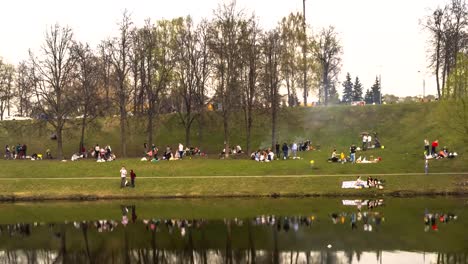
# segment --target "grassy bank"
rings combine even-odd
[[[107,173],[96,173],[100,176],[85,177],[85,173],[81,176],[66,172],[51,178],[39,178],[35,177],[19,178],[2,177],[0,187],[0,199],[9,200],[31,199],[35,200],[48,199],[114,199],[178,197],[238,197],[261,196],[326,196],[397,195],[450,194],[468,194],[468,175],[464,174],[446,175],[396,175],[378,176],[378,178],[386,181],[385,190],[370,189],[357,190],[341,189],[341,181],[354,180],[357,176],[316,176],[312,175],[296,176],[292,175],[276,176],[216,176],[216,172],[209,176],[168,176],[158,177],[156,173],[151,176],[140,175],[137,179],[137,188],[119,189],[120,179],[118,174],[109,178]],[[181,161],[178,165],[182,166],[185,161]]]
[[[438,105],[434,103],[425,104],[406,104],[358,107],[345,106],[306,108],[285,108],[280,110],[278,118],[278,141],[291,143],[309,139],[314,146],[319,146],[329,154],[335,146],[338,152],[347,152],[352,143],[360,145],[359,133],[364,131],[377,132],[382,144],[391,151],[401,156],[401,160],[405,160],[407,155],[417,154],[419,157],[423,152],[423,141],[426,137],[430,140],[439,139],[441,146],[446,146],[460,153],[465,153],[468,149],[463,142],[464,136],[449,128],[443,122],[447,118],[441,117]],[[46,149],[50,149],[52,154],[56,153],[56,141],[49,139],[54,130],[45,123],[33,121],[1,121],[0,126],[0,145],[23,143],[28,145],[29,153],[44,153]],[[194,122],[191,135],[191,145],[200,147],[204,151],[211,154],[219,153],[223,147],[224,136],[222,118],[219,113],[210,112],[203,115],[203,123]],[[86,129],[85,144],[88,149],[96,144],[111,146],[116,154],[120,156],[120,138],[119,119],[115,118],[100,118]],[[167,145],[174,147],[180,142],[184,143],[185,139],[184,129],[177,114],[167,114],[155,119],[154,143],[161,149]],[[129,157],[140,157],[143,152],[143,143],[147,141],[145,118],[131,117],[128,122],[127,137],[127,148]],[[266,112],[255,113],[252,131],[252,149],[269,147],[271,143],[271,116]],[[64,132],[64,153],[67,158],[79,150],[80,133],[79,120],[71,120]],[[246,148],[246,134],[243,113],[232,113],[230,124],[230,143]]]
[[[331,107],[282,109],[279,117],[278,128],[279,142],[289,142],[310,139],[317,150],[297,153],[302,159],[259,163],[247,159],[247,155],[220,160],[217,154],[222,147],[223,138],[221,117],[217,113],[211,112],[205,115],[202,131],[195,123],[192,132],[192,142],[208,153],[208,157],[153,163],[139,161],[145,140],[145,119],[132,118],[129,123],[128,138],[129,154],[134,157],[107,163],[97,163],[92,160],[82,160],[75,162],[61,162],[53,160],[34,161],[0,160],[0,192],[3,199],[50,198],[77,198],[81,197],[110,198],[226,196],[313,195],[395,194],[406,193],[420,194],[437,193],[467,193],[468,175],[468,156],[464,154],[468,150],[463,137],[442,125],[437,113],[437,103],[356,107],[345,106]],[[55,142],[49,139],[51,128],[44,124],[26,121],[6,121],[0,123],[0,144],[25,143],[29,146],[29,153],[40,152],[49,147],[54,153]],[[375,164],[339,164],[326,162],[333,148],[348,154],[350,144],[360,145],[359,133],[363,131],[377,132],[385,148],[356,153],[368,159],[380,157],[382,161]],[[120,149],[118,120],[114,118],[100,119],[87,129],[86,142],[88,146],[97,143],[104,145],[110,144],[118,155]],[[155,142],[160,148],[166,145],[174,146],[185,138],[177,114],[163,115],[156,121]],[[429,171],[438,175],[408,175],[424,172],[423,138],[440,139],[440,144],[458,152],[459,156],[455,159],[430,160]],[[388,181],[383,191],[369,190],[341,190],[341,181],[355,179],[357,175],[369,174],[402,174],[397,176],[377,176]],[[252,135],[253,148],[267,148],[271,142],[269,116],[265,113],[256,113]],[[119,170],[122,165],[137,172],[138,189],[119,190]],[[244,145],[245,137],[241,114],[233,113],[230,143]],[[64,147],[66,155],[71,155],[78,146],[78,130],[71,126],[65,132]],[[240,176],[278,176],[284,175],[340,175],[331,177],[254,177],[240,178]],[[170,178],[182,176],[205,176],[201,178]],[[223,178],[215,178],[211,176],[228,176]]]

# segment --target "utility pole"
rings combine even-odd
[[[303,80],[304,88],[303,86],[304,91],[304,95],[303,93],[304,99],[304,105],[306,108],[307,104],[308,91],[307,84],[307,60],[306,56],[307,44],[306,23],[305,3],[306,0],[303,0],[303,33],[304,37],[303,44],[303,61],[304,65]]]

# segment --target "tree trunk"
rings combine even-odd
[[[126,140],[126,128],[125,130],[126,122],[126,115],[125,108],[121,106],[120,115],[120,124],[121,148],[122,157],[124,158],[127,157]]]
[[[81,129],[80,144],[78,153],[81,153],[81,151],[84,145],[84,139],[86,124],[87,115],[86,113],[87,111],[85,110],[84,116],[83,116]]]
[[[436,74],[436,83],[438,96],[439,100],[441,97],[440,80],[439,76],[440,66],[440,50],[441,46],[440,41],[441,43],[441,39],[440,32],[437,37],[436,63],[435,76]]]
[[[62,126],[60,125],[58,125],[56,129],[57,143],[57,157],[59,160],[63,160],[63,150],[62,133]]]
[[[228,124],[229,120],[229,115],[226,110],[223,110],[223,117],[224,135],[224,142],[225,158],[228,158],[229,156],[229,128]]]
[[[276,129],[277,125],[277,107],[276,96],[275,94],[273,99],[272,106],[272,144],[271,142],[272,149],[275,149],[275,145],[277,140],[277,133]]]
[[[153,143],[153,128],[154,110],[154,106],[150,102],[151,105],[149,109],[148,110],[148,118],[147,129],[148,145],[148,149]]]
[[[188,122],[185,128],[185,146],[188,147],[190,146],[190,136],[191,126],[191,122]]]

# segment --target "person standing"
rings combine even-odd
[[[275,148],[277,159],[281,158],[280,157],[280,145],[277,141],[275,147]]]
[[[355,163],[355,159],[356,147],[353,143],[353,145],[351,145],[350,150],[350,154],[351,162],[354,163]]]
[[[127,171],[125,167],[126,166],[122,166],[122,167],[120,171],[121,177],[121,187],[119,188],[124,188],[126,185],[126,179]]]
[[[182,143],[179,143],[178,149],[179,155],[179,159],[182,159],[184,150],[183,147]]]
[[[133,168],[130,172],[131,182],[131,187],[134,188],[135,186],[135,181],[136,175],[133,170]]]
[[[424,140],[424,144],[425,156],[429,155],[430,154],[429,149],[429,142],[427,138],[425,139]]]
[[[368,139],[367,135],[364,134],[362,138],[362,149],[364,152],[367,148],[367,139]]]
[[[282,147],[283,155],[283,159],[287,159],[288,157],[288,151],[289,149],[287,143],[284,143]]]
[[[297,154],[298,146],[295,142],[292,144],[291,150],[292,150],[293,159],[296,159],[297,158]]]
[[[437,153],[436,151],[436,147],[437,148],[439,144],[438,145],[438,140],[436,140],[432,142],[431,156],[432,155],[433,155]]]
[[[99,145],[97,143],[94,148],[94,152],[95,156],[94,156],[97,161],[99,159],[100,149]]]

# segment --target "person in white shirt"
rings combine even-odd
[[[292,145],[291,149],[292,153],[293,159],[296,159],[297,157],[297,151],[298,147],[296,143],[294,142]]]
[[[179,155],[179,159],[182,159],[184,150],[183,146],[180,142],[178,148]]]
[[[367,141],[368,136],[367,135],[363,135],[362,140],[362,149],[363,151],[367,149],[367,143],[368,139]]]
[[[368,148],[372,148],[372,139],[371,135],[368,135],[367,140],[367,146]]]
[[[121,188],[127,187],[126,186],[126,181],[127,183],[126,179],[127,171],[125,167],[126,166],[122,166],[121,171],[120,169],[121,179]]]

